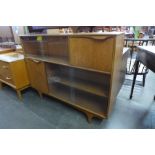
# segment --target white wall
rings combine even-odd
[[[4,38],[8,37],[6,38],[10,38],[13,37],[11,30],[11,27],[9,26],[0,26],[0,37]]]
[[[20,40],[19,35],[24,34],[24,26],[12,26],[12,29],[15,41],[17,44],[20,44]]]

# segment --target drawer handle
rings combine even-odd
[[[32,61],[36,63],[40,63],[40,61],[36,60],[33,59]]]
[[[3,69],[8,69],[8,66],[2,66]]]
[[[6,80],[11,80],[11,78],[10,77],[6,77]]]

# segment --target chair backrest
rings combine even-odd
[[[143,40],[141,41],[133,41],[132,47],[129,48],[131,48],[130,52],[131,50],[131,57],[128,58],[127,73],[128,74],[134,74],[135,70],[135,66],[134,66],[136,58],[136,55],[135,51],[134,53],[132,52],[136,50],[137,53],[138,51],[135,44],[133,43],[136,42],[137,42],[137,46],[155,46],[155,41],[153,40],[154,41]],[[138,74],[142,75],[147,73],[148,71],[148,70],[145,66],[141,64],[139,67],[140,69],[139,68],[139,72]],[[135,50],[132,49],[135,48]]]
[[[94,26],[79,26],[76,31],[77,33],[82,32],[92,32],[92,28],[93,30]]]

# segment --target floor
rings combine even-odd
[[[111,128],[118,129],[132,129],[141,128],[139,129],[155,128],[155,103],[153,99],[155,92],[155,87],[152,86],[155,82],[155,74],[150,71],[146,79],[146,87],[139,86],[138,83],[135,88],[133,99],[129,101],[129,95],[131,87],[131,81],[126,80],[117,98],[116,103],[111,114],[108,119],[101,120],[97,119],[93,119],[91,124],[88,123],[86,118],[84,114],[64,104],[59,101],[45,95],[42,100],[34,89],[29,89],[23,91],[23,102],[19,101],[14,90],[6,85],[0,92],[0,128],[7,129],[40,129],[85,129],[99,129],[103,128],[107,129]]]

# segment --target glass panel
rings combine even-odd
[[[49,87],[49,91],[51,95],[61,99],[62,100],[71,104],[82,107],[83,109],[87,109],[90,111],[95,111],[101,115],[105,114],[104,113],[107,109],[108,98],[109,92],[108,88],[110,83],[110,76],[108,75],[103,75],[105,74],[99,75],[102,73],[95,73],[91,72],[64,66],[48,63],[46,63],[46,69]],[[103,86],[107,84],[107,87]]]

